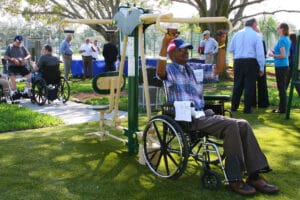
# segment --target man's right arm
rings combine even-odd
[[[260,74],[258,75],[262,76],[264,72],[265,60],[265,55],[264,51],[263,42],[261,38],[259,38],[256,43],[256,58],[258,62],[260,69]]]
[[[60,49],[62,55],[64,55],[66,50],[66,45],[64,40],[61,44]]]
[[[163,39],[161,49],[159,55],[160,58],[158,58],[157,63],[157,72],[156,72],[160,79],[162,79],[162,80],[166,78],[166,74],[167,56],[167,51],[168,45],[170,41],[178,36],[178,33],[176,29],[171,29],[173,30],[169,30],[168,33],[166,33]]]

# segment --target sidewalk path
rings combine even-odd
[[[65,104],[59,103],[61,102],[56,101],[51,104],[46,104],[42,106],[40,106],[36,104],[30,103],[32,102],[28,99],[23,99],[20,101],[20,105],[24,107],[29,108],[33,110],[41,113],[45,113],[62,119],[66,124],[75,124],[82,123],[99,120],[99,112],[96,111],[92,109],[90,105],[83,104],[81,103],[77,103],[70,101],[69,101]],[[119,116],[120,118],[125,117],[127,117],[128,113],[123,111],[119,111]],[[113,112],[109,114],[105,114],[105,119],[113,118],[114,112],[113,110]]]

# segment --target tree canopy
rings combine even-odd
[[[279,9],[268,11],[258,12],[254,14],[250,15],[245,15],[245,8],[253,5],[268,1],[271,5],[272,1],[270,0],[172,0],[170,1],[175,2],[187,4],[192,6],[197,9],[200,17],[223,16],[229,18],[231,21],[233,26],[237,25],[238,23],[239,22],[243,19],[260,15],[274,14],[278,12],[300,12],[299,10],[283,10],[285,9],[277,10]]]
[[[30,21],[35,20],[43,21],[45,23],[52,24],[60,21],[65,18],[80,19],[112,19],[118,10],[119,6],[123,5],[127,5],[127,3],[136,4],[141,7],[146,8],[152,8],[158,5],[167,5],[174,2],[184,3],[192,6],[197,9],[200,17],[217,16],[224,16],[231,19],[233,26],[234,26],[241,20],[250,16],[246,16],[244,12],[246,7],[268,1],[272,4],[272,0],[154,0],[150,1],[142,0],[115,0],[111,1],[107,0],[90,0],[88,1],[82,0],[10,0],[1,0],[0,11],[12,14],[20,14],[28,20]],[[104,36],[107,30],[114,28],[110,25],[105,25],[91,24],[90,27]],[[273,14],[277,12],[300,12],[296,10],[275,10],[273,11],[263,12],[254,14],[252,15],[267,14]],[[225,28],[218,25],[218,27],[209,27],[210,29],[215,30]],[[207,24],[202,24],[202,29],[207,28]]]
[[[25,0],[2,0],[0,7],[1,10],[7,12],[11,14],[20,14],[28,20],[39,20],[45,23],[49,24],[59,22],[64,18],[79,19],[112,19],[121,3],[129,2],[128,1],[118,0],[111,1],[103,0],[91,0],[87,1],[77,0]],[[93,24],[89,25],[92,29],[98,32],[102,35],[105,35],[106,30],[111,29],[110,25],[101,25]]]

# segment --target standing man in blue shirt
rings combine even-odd
[[[215,55],[218,51],[218,43],[214,38],[210,37],[210,31],[206,30],[203,32],[203,36],[204,38],[200,43],[200,48],[204,48],[204,53],[203,51],[205,58],[205,64],[214,64],[214,57]]]
[[[263,76],[264,72],[265,58],[262,39],[255,30],[257,29],[257,20],[253,18],[245,22],[245,27],[234,35],[231,41],[229,49],[230,52],[233,53],[234,61],[234,83],[231,106],[231,110],[235,111],[239,108],[240,100],[242,94],[244,89],[244,113],[251,113],[251,106],[252,106],[255,93],[256,80],[258,76]]]
[[[72,56],[73,52],[71,48],[71,43],[72,37],[69,33],[69,35],[67,35],[66,39],[62,41],[61,45],[60,46],[60,51],[62,55],[64,64],[64,76],[66,80],[69,80],[69,76],[71,68],[72,58]]]

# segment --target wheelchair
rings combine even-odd
[[[204,188],[213,190],[217,190],[221,184],[221,176],[213,170],[213,164],[219,167],[223,173],[225,181],[223,182],[228,183],[228,179],[225,170],[224,162],[225,156],[223,148],[222,149],[223,143],[220,139],[215,138],[204,131],[201,131],[194,128],[192,122],[175,121],[175,109],[174,104],[167,101],[162,107],[162,114],[154,117],[149,120],[143,132],[143,149],[144,159],[146,164],[154,174],[162,178],[175,179],[180,177],[184,172],[187,167],[187,164],[190,158],[194,159],[197,162],[201,163],[203,170],[201,174],[200,180]],[[204,96],[205,104],[204,110],[211,109],[215,114],[222,115],[228,115],[232,117],[231,111],[224,108],[224,103],[230,101],[230,96],[226,95],[212,95],[210,96]],[[213,70],[212,65],[205,65],[194,63],[203,69],[204,73],[203,83],[209,83],[215,77],[211,76]],[[166,99],[168,99],[166,85],[164,84]]]
[[[149,120],[143,132],[143,150],[145,162],[146,164],[154,174],[162,178],[175,179],[179,178],[184,172],[187,166],[188,161],[190,157],[202,164],[203,170],[200,179],[203,187],[207,189],[216,190],[221,186],[221,176],[212,169],[211,165],[216,165],[221,168],[226,183],[228,183],[228,179],[225,171],[225,167],[223,163],[225,156],[222,148],[222,141],[211,136],[205,132],[191,129],[191,123],[175,121],[175,109],[172,103],[165,103],[162,107],[162,114],[154,117]],[[215,96],[205,96],[206,105],[204,109],[212,109],[215,114],[226,115],[227,112],[231,118],[231,111],[224,108],[224,103],[230,100],[230,96],[226,95],[217,95]]]
[[[35,73],[34,77],[32,79],[31,97],[31,101],[32,103],[36,103],[41,106],[45,104],[48,99],[48,103],[57,99],[63,103],[67,102],[70,96],[70,87],[68,81],[62,76],[60,76],[60,71],[59,71],[55,73],[50,73],[46,76],[41,73],[42,74]]]

